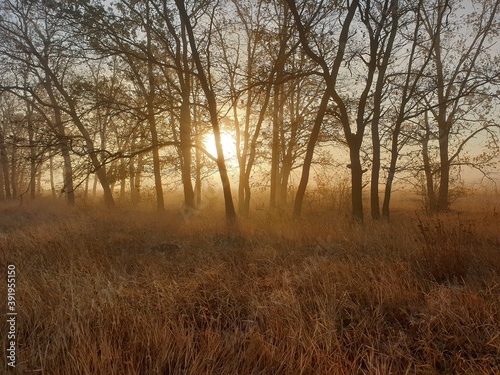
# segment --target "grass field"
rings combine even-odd
[[[390,222],[354,224],[340,214],[309,215],[296,222],[280,214],[258,211],[250,221],[240,220],[241,236],[226,237],[223,217],[206,211],[185,224],[177,212],[156,213],[122,208],[111,212],[95,207],[68,208],[46,202],[24,205],[0,204],[0,251],[2,312],[7,304],[7,264],[16,265],[17,359],[15,371],[7,367],[6,354],[8,325],[5,317],[0,324],[3,351],[0,373],[41,374],[339,374],[500,374],[500,215],[498,203],[487,203],[472,211],[429,217],[411,210],[397,211]]]

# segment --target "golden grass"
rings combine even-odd
[[[241,238],[224,237],[223,218],[203,213],[186,225],[175,212],[162,214],[124,209],[111,212],[96,208],[75,209],[39,204],[24,207],[0,206],[0,261],[3,275],[9,262],[17,266],[18,333],[17,374],[398,374],[500,374],[500,220],[494,211],[475,214],[453,214],[432,218],[410,212],[401,213],[390,223],[353,224],[341,216],[308,217],[296,222],[276,214],[257,213],[253,221],[241,221]],[[3,306],[6,286],[0,286]],[[6,333],[7,325],[4,318],[0,329]],[[174,244],[180,247],[163,247],[159,244]]]

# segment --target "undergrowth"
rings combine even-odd
[[[34,207],[0,207],[0,262],[3,275],[9,264],[16,264],[18,316],[17,335],[17,366],[13,374],[388,374],[495,374],[500,372],[500,260],[498,221],[453,215],[431,218],[404,214],[391,223],[354,224],[341,217],[309,217],[297,221],[266,214],[241,223],[241,236],[236,240],[225,237],[222,217],[205,214],[185,224],[176,213],[155,214],[131,210],[104,211],[96,208],[78,209]],[[1,287],[2,306],[6,306],[5,287]],[[6,337],[2,334],[2,346],[6,348]],[[7,331],[5,318],[0,331]],[[9,370],[4,363],[0,373]]]

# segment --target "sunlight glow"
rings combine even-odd
[[[236,143],[234,137],[230,133],[223,131],[221,135],[222,146],[224,154],[226,160],[232,159],[236,157]],[[217,153],[216,148],[214,134],[207,134],[204,138],[204,144],[205,148],[212,156],[217,157]]]

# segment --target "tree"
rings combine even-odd
[[[311,35],[309,31],[313,22],[320,23],[314,18],[320,13],[324,15],[328,14],[327,9],[322,9],[321,5],[312,11],[313,17],[305,23],[302,20],[294,0],[286,0],[293,15],[303,49],[308,56],[320,66],[328,94],[336,104],[339,118],[343,128],[346,140],[349,146],[351,163],[352,209],[353,217],[362,221],[363,216],[362,197],[362,174],[363,172],[360,159],[360,149],[364,131],[364,125],[362,121],[362,113],[358,117],[357,126],[357,130],[354,134],[351,129],[350,116],[346,103],[341,97],[338,92],[337,82],[341,65],[343,61],[347,43],[349,39],[349,30],[359,4],[357,0],[352,1],[348,6],[338,38],[335,57],[331,69],[326,55],[321,52],[317,52],[312,49],[310,41]],[[298,206],[302,202],[297,202],[295,208],[296,215],[301,212]],[[304,180],[307,185],[308,171],[303,172]],[[366,100],[367,91],[366,88],[361,101]],[[308,146],[312,148],[316,142],[310,142]],[[369,87],[371,83],[368,78],[366,87]],[[363,103],[360,103],[360,108],[363,109]]]
[[[59,128],[61,137],[67,137],[63,132],[62,114],[68,116],[82,138],[86,154],[94,167],[104,192],[104,200],[108,207],[114,207],[114,200],[106,176],[105,166],[100,163],[93,141],[86,126],[83,122],[77,98],[72,95],[70,81],[74,76],[72,70],[81,60],[81,51],[76,43],[79,39],[72,24],[64,18],[60,8],[64,4],[48,3],[33,4],[6,0],[3,4],[4,17],[0,20],[0,31],[3,38],[7,43],[1,52],[6,57],[19,65],[24,65],[37,79],[41,84],[49,98],[47,103],[34,87],[25,87],[15,84],[6,89],[20,96],[27,91],[39,104],[54,109],[55,125]],[[66,168],[65,180],[70,184],[69,170]],[[67,185],[66,189],[73,191],[73,187]]]
[[[459,158],[466,143],[475,137],[478,133],[487,131],[491,128],[498,126],[495,122],[488,121],[483,112],[492,98],[489,86],[500,77],[500,71],[497,64],[493,59],[494,53],[492,49],[498,35],[498,27],[497,13],[500,1],[477,1],[478,10],[465,17],[456,16],[459,2],[451,0],[437,0],[430,2],[428,7],[422,8],[424,28],[431,42],[429,46],[421,47],[431,55],[432,62],[427,73],[429,78],[428,83],[433,89],[420,98],[437,128],[435,135],[438,141],[439,155],[439,187],[436,199],[430,196],[431,210],[443,211],[449,209],[450,173],[451,167]],[[459,138],[455,151],[450,149],[454,138]],[[430,134],[429,124],[426,120],[426,133]],[[460,31],[465,25],[466,34]]]
[[[181,19],[185,25],[188,38],[190,44],[192,57],[196,66],[199,80],[207,101],[210,118],[214,135],[217,153],[217,164],[222,184],[225,204],[226,219],[230,233],[237,233],[238,229],[235,209],[231,191],[230,182],[228,174],[222,145],[217,103],[216,99],[216,95],[209,79],[210,73],[210,65],[208,64],[204,67],[200,56],[192,25],[183,0],[175,0],[179,13]],[[210,22],[213,22],[213,12],[211,15]]]

